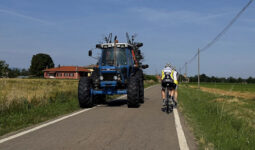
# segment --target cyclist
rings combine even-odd
[[[161,89],[161,93],[163,101],[163,107],[165,105],[165,101],[166,97],[165,92],[166,86],[166,82],[164,80],[167,74],[168,74],[168,75],[172,73],[172,69],[170,64],[166,64],[161,73],[161,84],[162,88]],[[169,95],[171,95],[170,92]],[[169,92],[168,90],[167,92]]]
[[[173,96],[170,98],[173,98],[174,106],[177,107],[177,103],[178,91],[177,93],[178,85],[178,73],[175,68],[174,66],[172,70],[174,70],[172,72],[174,73],[171,74],[173,78],[174,82],[175,86],[174,84],[174,88],[171,92],[171,96]]]

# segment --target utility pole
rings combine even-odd
[[[181,79],[181,68],[179,68],[178,78],[176,79],[179,79],[179,82],[183,81]]]
[[[198,48],[198,88],[200,88],[200,50]]]
[[[185,73],[187,79],[187,62],[185,62]]]

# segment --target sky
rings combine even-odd
[[[4,60],[8,63],[10,67],[29,68],[32,56],[38,53],[45,53],[50,55],[56,65],[75,65],[84,66],[96,63],[96,60],[88,56],[88,49],[94,49],[93,54],[98,53],[94,46],[103,40],[104,36],[110,33],[118,36],[119,42],[126,42],[125,33],[136,34],[136,41],[143,42],[144,46],[141,49],[145,58],[143,62],[151,66],[144,71],[149,74],[154,74],[159,73],[166,63],[170,63],[178,69],[196,53],[198,48],[204,47],[208,43],[217,35],[246,4],[249,0],[216,0],[212,1],[196,0],[189,1],[185,0],[86,0],[0,0],[0,60]],[[252,3],[249,7],[219,41],[200,55],[200,72],[210,76],[225,77],[229,76],[247,78],[251,76],[255,77],[255,50],[255,3]],[[194,76],[197,72],[197,59],[188,65],[187,70],[188,76]]]

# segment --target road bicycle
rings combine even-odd
[[[166,97],[164,109],[163,107],[162,110],[169,114],[169,113],[173,111],[174,106],[174,102],[172,98],[171,98],[169,94],[170,90],[170,84],[172,83],[166,81],[166,87],[165,91],[166,95],[165,93]]]

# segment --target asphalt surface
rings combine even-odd
[[[155,86],[145,91],[145,103],[139,108],[127,108],[125,98],[114,101],[107,105],[98,106],[90,110],[69,118],[48,126],[27,134],[5,142],[0,144],[0,150],[43,150],[50,149],[59,150],[57,149],[66,150],[78,150],[82,149],[93,150],[170,150],[168,149],[176,150],[180,149],[179,146],[173,113],[167,114],[161,111],[160,86]],[[189,132],[181,117],[181,120],[185,135],[190,149],[196,149],[196,145],[193,136]]]

